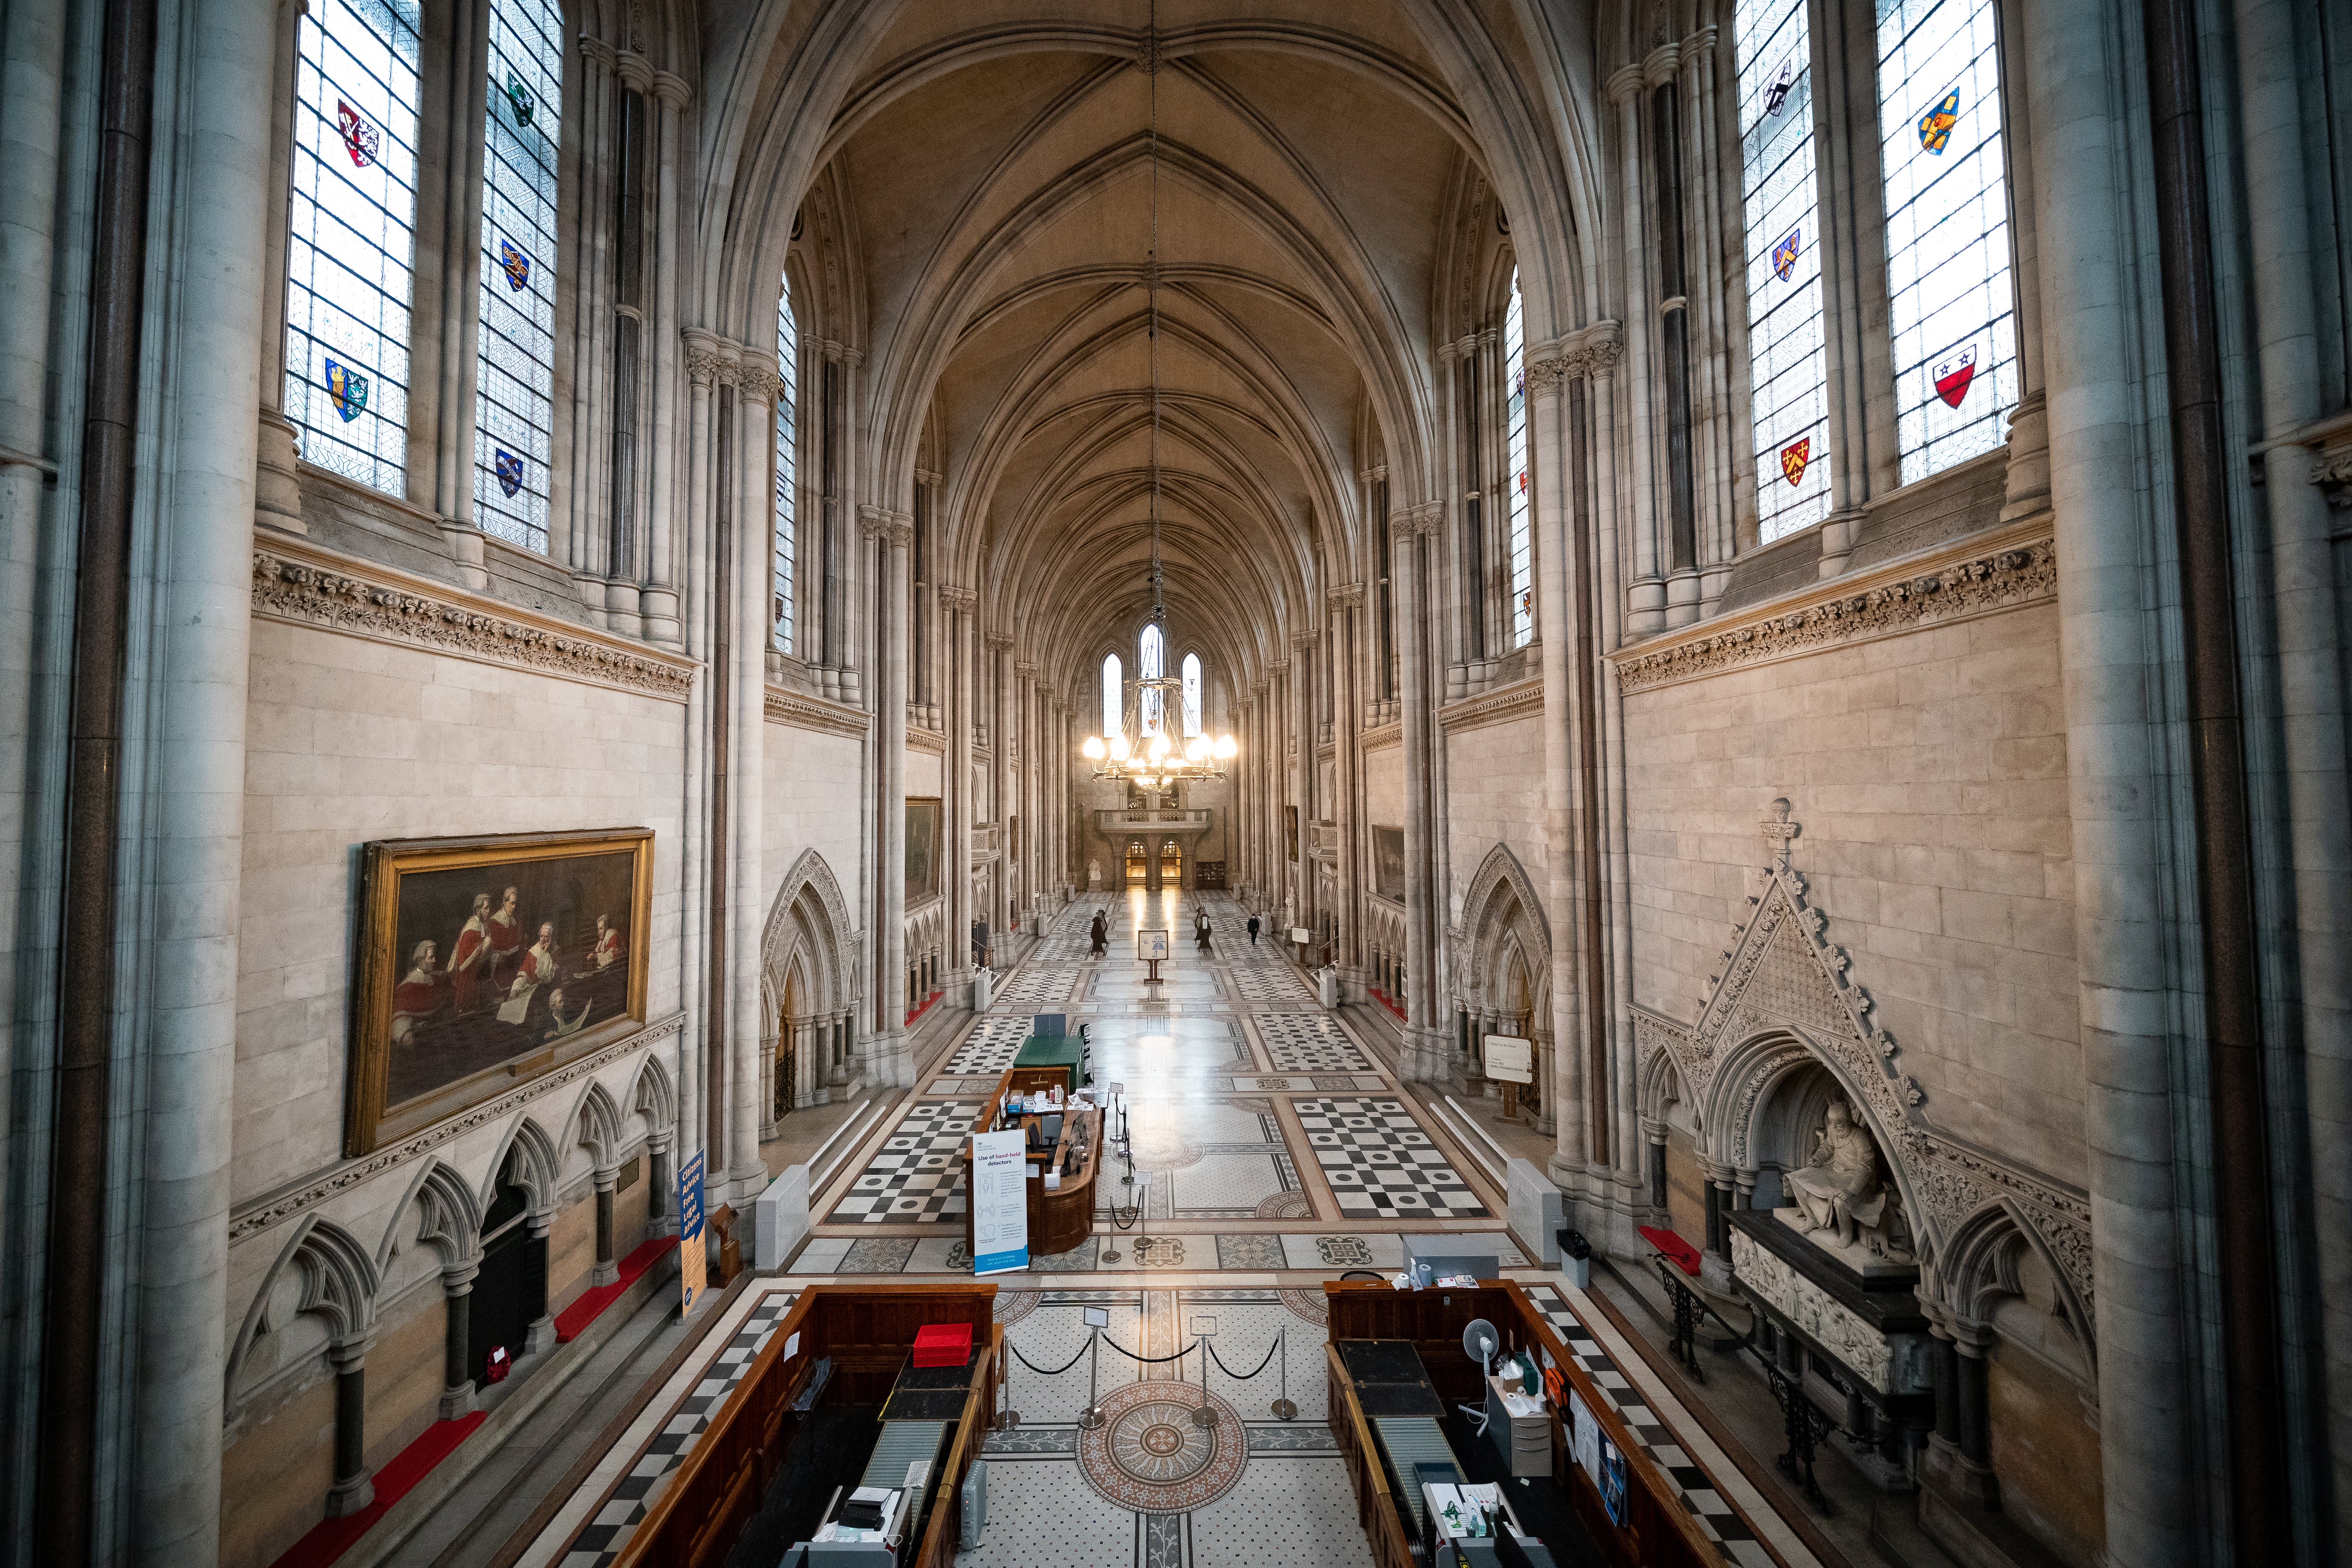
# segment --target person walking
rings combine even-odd
[[[1256,945],[1261,930],[1262,923],[1258,915],[1253,912],[1246,923],[1246,930],[1251,945]]]
[[[1196,906],[1195,920],[1195,930],[1197,952],[1204,956],[1210,950],[1211,925],[1206,915],[1204,907]]]
[[[1093,957],[1100,958],[1107,955],[1108,930],[1107,910],[1098,910],[1093,919],[1089,929]]]

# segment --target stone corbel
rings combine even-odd
[[[2320,422],[2289,439],[2311,448],[2315,454],[2308,475],[2308,481],[2322,489],[2332,509],[2352,509],[2352,411]]]

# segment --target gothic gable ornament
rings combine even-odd
[[[1847,977],[1850,957],[1824,938],[1828,919],[1807,902],[1806,880],[1790,864],[1790,844],[1801,833],[1785,799],[1774,801],[1760,830],[1769,850],[1718,968],[1705,984],[1696,1020],[1687,1026],[1647,1009],[1636,1010],[1637,1071],[1650,1097],[1670,1061],[1685,1102],[1696,1108],[1706,1153],[1738,1167],[1753,1166],[1748,1125],[1757,1105],[1780,1076],[1809,1058],[1828,1065],[1889,1167],[1916,1252],[1931,1281],[1948,1244],[1979,1211],[2000,1205],[2030,1228],[2083,1309],[2075,1321],[2092,1322],[2090,1210],[2086,1195],[1934,1130],[1925,1119],[1928,1092],[1900,1067],[1898,1042],[1871,1022],[1872,998]]]

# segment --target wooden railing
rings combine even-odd
[[[1329,1418],[1358,1500],[1360,1523],[1372,1550],[1373,1568],[1412,1568],[1413,1558],[1394,1494],[1389,1485],[1385,1464],[1362,1415],[1353,1386],[1334,1344],[1326,1343]]]
[[[1397,1290],[1385,1282],[1332,1281],[1325,1284],[1329,1339],[1412,1340],[1433,1386],[1447,1405],[1485,1402],[1480,1368],[1462,1352],[1462,1332],[1472,1321],[1483,1317],[1521,1344],[1534,1343],[1548,1354],[1592,1415],[1602,1435],[1623,1456],[1627,1476],[1624,1521],[1612,1523],[1594,1482],[1573,1459],[1562,1407],[1552,1409],[1554,1476],[1612,1568],[1721,1568],[1722,1555],[1682,1503],[1680,1487],[1658,1467],[1603,1393],[1516,1281],[1484,1281],[1475,1289]],[[1347,1379],[1334,1350],[1330,1353],[1335,1411]],[[1386,1485],[1376,1453],[1368,1468]],[[1366,1526],[1380,1563],[1380,1537]],[[1397,1515],[1393,1500],[1381,1499],[1389,1517]]]
[[[887,1398],[919,1326],[969,1321],[978,1352],[971,1383],[929,1521],[912,1562],[921,1568],[949,1568],[960,1529],[961,1484],[978,1449],[1002,1368],[1002,1332],[992,1321],[996,1286],[894,1284],[887,1289],[822,1284],[803,1290],[627,1540],[615,1568],[720,1568],[781,1469],[802,1422],[792,1406],[821,1358],[835,1363],[824,1398],[826,1404],[878,1405]],[[783,1353],[796,1334],[800,1342],[790,1358]]]

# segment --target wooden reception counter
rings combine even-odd
[[[1102,1144],[1102,1110],[1084,1108],[1071,1100],[1063,1112],[1061,1139],[1049,1154],[1033,1150],[1029,1157],[1029,1178],[1025,1184],[1029,1255],[1033,1259],[1070,1251],[1083,1245],[1091,1233]],[[1004,1073],[984,1103],[974,1131],[995,1131],[998,1110],[1007,1096],[1068,1085],[1066,1067],[1014,1067]],[[971,1201],[971,1144],[968,1139],[961,1152],[967,1197],[964,1218],[964,1238],[968,1254],[973,1247],[973,1217]],[[1059,1189],[1047,1192],[1042,1174],[1049,1169],[1059,1173]],[[1024,1131],[1040,1118],[1035,1112],[1018,1119]],[[1082,1142],[1083,1160],[1072,1158]]]

